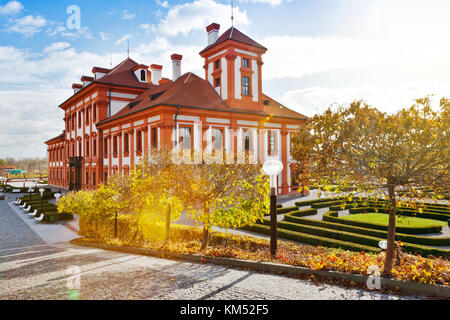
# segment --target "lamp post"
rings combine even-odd
[[[277,251],[277,206],[276,208],[277,200],[277,178],[278,174],[282,172],[283,168],[282,162],[275,160],[267,160],[263,165],[263,170],[270,178],[270,209],[271,233],[270,251],[272,256],[275,256]]]
[[[114,228],[114,237],[117,238],[118,234],[118,213],[116,209],[115,213]],[[117,202],[118,202],[119,198],[119,195],[114,195],[113,198],[114,201]]]
[[[56,200],[56,204],[58,204],[59,200],[62,195],[59,193],[55,193],[54,196]],[[56,222],[59,222],[59,213],[57,209],[56,218]]]
[[[42,214],[43,212],[43,196],[45,189],[41,188],[39,190],[41,198],[40,205],[41,209],[40,207]]]

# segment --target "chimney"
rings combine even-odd
[[[164,68],[160,65],[153,64],[150,66],[151,72],[151,80],[154,85],[158,85],[160,80],[162,79],[162,68]]]
[[[171,57],[172,60],[173,76],[172,80],[175,81],[181,76],[181,65],[182,55],[177,54],[173,54]]]
[[[208,46],[216,42],[217,41],[220,27],[220,25],[216,23],[213,23],[206,27],[206,29],[208,36]]]

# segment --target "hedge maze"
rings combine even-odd
[[[278,208],[278,214],[284,214],[284,221],[278,221],[278,237],[307,244],[329,247],[335,247],[353,251],[378,252],[382,251],[378,246],[379,241],[387,239],[387,225],[377,224],[377,223],[346,220],[341,218],[345,210],[349,210],[351,215],[356,215],[369,213],[388,214],[387,202],[382,200],[357,199],[352,201],[345,199],[334,199],[327,198],[323,199],[295,202],[296,207]],[[450,254],[450,250],[441,247],[450,247],[450,237],[435,236],[442,231],[442,226],[450,222],[450,211],[448,205],[438,204],[418,204],[414,207],[397,207],[397,216],[425,218],[429,224],[418,226],[400,226],[396,228],[396,240],[403,243],[402,250],[408,253],[448,258]],[[246,227],[247,230],[270,235],[270,220],[266,218],[252,227]],[[328,209],[321,220],[310,218],[317,215],[319,209]]]

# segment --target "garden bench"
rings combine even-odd
[[[36,217],[34,218],[36,222],[41,222],[44,218],[44,214],[41,213],[39,217]]]
[[[36,208],[34,211],[35,212],[29,213],[29,217],[34,218],[37,214],[38,212]]]

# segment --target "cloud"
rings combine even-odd
[[[20,2],[16,1],[11,1],[9,2],[3,6],[0,6],[0,15],[14,15],[20,12],[21,12],[24,7],[23,6]]]
[[[55,42],[50,45],[45,47],[43,51],[45,53],[49,53],[66,49],[66,48],[70,47],[70,44],[66,42]]]
[[[7,30],[11,32],[16,32],[22,34],[26,37],[30,37],[36,33],[40,32],[47,24],[47,20],[41,16],[35,16],[29,15],[24,17],[12,20],[12,25]]]
[[[266,46],[268,50],[264,57],[264,70],[263,76],[267,79],[276,79],[292,77],[302,78],[305,75],[336,69],[365,65],[370,65],[389,60],[389,48],[387,48],[381,43],[373,42],[365,40],[345,38],[298,37],[283,35],[285,36],[274,36],[263,39],[260,43]]]
[[[283,3],[284,2],[292,2],[292,0],[239,0],[239,2],[245,2],[243,3],[250,1],[253,3],[263,3],[270,4],[272,6],[277,6]]]
[[[127,34],[117,40],[115,43],[115,45],[120,45],[131,38],[131,35],[129,34]]]
[[[156,0],[157,5],[162,7],[167,8],[169,7],[168,1],[166,1]]]
[[[110,36],[111,35],[103,32],[99,32],[100,38],[104,41],[109,40]]]
[[[136,14],[131,13],[127,10],[124,10],[122,13],[121,19],[124,20],[130,20],[135,18]]]
[[[140,28],[144,30],[147,34],[149,32],[153,29],[151,25],[149,24],[140,24]]]
[[[85,38],[86,39],[95,39],[89,27],[85,26],[81,27],[78,29],[69,29],[64,25],[60,22],[58,22],[50,21],[49,23],[50,27],[46,30],[46,33],[50,36],[58,36],[65,37],[71,39]]]
[[[341,105],[347,105],[353,101],[358,100],[363,100],[372,106],[384,112],[391,113],[403,108],[411,106],[415,99],[424,97],[433,94],[433,106],[437,107],[440,98],[448,96],[450,89],[450,83],[430,82],[408,82],[393,86],[383,85],[379,84],[358,86],[333,87],[319,87],[321,86],[310,87],[287,91],[279,100],[285,105],[307,116],[311,116],[324,111],[330,106],[335,107]]]
[[[174,36],[181,34],[187,35],[190,31],[203,29],[212,22],[215,22],[224,25],[230,25],[230,19],[231,7],[211,0],[196,0],[196,1],[178,5],[171,8],[158,26],[158,28],[163,35]],[[249,25],[249,20],[246,11],[242,11],[239,7],[235,7],[234,14],[236,26]]]

